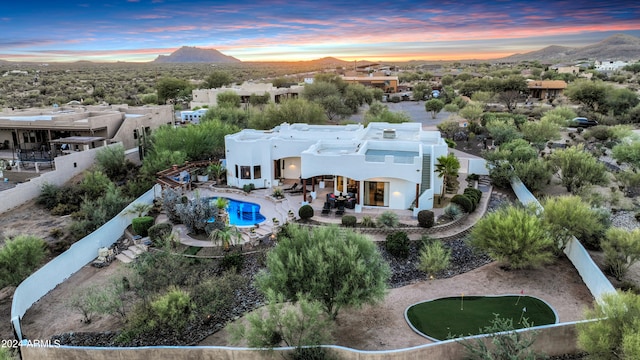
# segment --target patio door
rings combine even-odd
[[[364,202],[363,202],[365,206],[374,206],[389,207],[389,182],[383,182],[365,181],[364,192]]]

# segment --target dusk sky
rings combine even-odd
[[[489,59],[537,50],[550,45],[578,47],[593,44],[619,32],[640,37],[640,1],[500,1],[406,1],[402,0],[334,1],[261,1],[95,0],[61,0],[39,1],[2,0],[0,7],[0,59],[15,61],[33,61],[42,62],[86,60],[93,61],[151,61],[161,54],[167,55],[183,45],[215,49],[244,61],[285,61],[308,60],[331,56],[346,60],[387,61]]]

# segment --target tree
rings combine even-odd
[[[229,249],[230,245],[235,245],[242,239],[242,235],[238,228],[234,226],[225,225],[223,228],[214,230],[210,236],[211,240],[215,243],[219,242],[225,250]]]
[[[174,78],[161,78],[158,82],[156,86],[157,91],[158,95],[158,100],[161,104],[165,104],[169,101],[175,101],[179,96],[184,95],[190,95],[191,87],[187,81],[185,80]]]
[[[500,262],[513,269],[536,267],[552,262],[554,257],[552,252],[553,242],[541,218],[535,213],[536,209],[512,206],[507,206],[490,213],[478,221],[470,233],[470,245],[485,252],[493,259]]]
[[[532,143],[537,144],[543,144],[551,140],[557,140],[561,139],[560,126],[553,122],[552,121],[543,119],[543,120],[524,123],[521,127],[521,131],[524,139]]]
[[[40,238],[30,235],[19,235],[12,239],[8,238],[4,238],[4,244],[0,251],[0,287],[4,287],[10,285],[17,286],[35,270],[40,266],[46,255],[46,243]]]
[[[441,193],[439,199],[439,204],[444,197],[446,190],[446,184],[457,176],[460,168],[460,163],[457,157],[452,152],[447,155],[438,157],[435,166],[435,171],[438,175],[439,178],[442,178],[442,188]]]
[[[270,129],[285,122],[292,123],[324,124],[326,117],[323,109],[319,104],[303,99],[288,99],[278,104],[270,103],[266,108],[264,112],[265,114],[264,118],[252,118],[249,122],[250,127],[256,129]]]
[[[592,111],[598,111],[600,106],[604,104],[605,102],[607,92],[610,90],[610,86],[601,81],[579,80],[568,84],[564,94],[570,99],[574,101],[580,102]]]
[[[631,231],[620,228],[611,228],[606,231],[605,239],[600,243],[604,252],[606,268],[617,280],[621,281],[631,266],[640,260],[640,229],[637,228]]]
[[[599,162],[590,154],[584,151],[583,144],[556,151],[548,157],[553,170],[559,175],[562,185],[566,187],[567,191],[574,193],[589,185],[605,185],[608,183],[607,172],[605,165]]]
[[[438,99],[432,99],[425,102],[425,109],[426,111],[431,113],[433,119],[435,119],[438,113],[444,108],[444,102]]]
[[[241,98],[235,91],[229,90],[217,94],[217,102],[219,107],[228,108],[239,108],[241,104]]]
[[[413,86],[412,93],[413,91],[413,99],[417,101],[422,100],[424,100],[426,97],[431,95],[431,87],[427,84],[424,82],[419,82]]]
[[[525,162],[517,162],[513,164],[514,174],[526,185],[528,189],[534,193],[537,193],[545,188],[551,179],[553,174],[547,162],[543,159],[539,158],[535,158]]]
[[[544,210],[542,217],[545,225],[549,227],[551,234],[555,237],[556,251],[559,254],[566,246],[573,235],[580,240],[590,238],[597,234],[601,236],[604,232],[603,224],[599,220],[596,210],[578,196],[554,196],[545,198],[541,203]]]
[[[500,145],[522,137],[522,134],[512,120],[507,121],[499,120],[494,120],[487,123],[486,127],[489,133],[493,137],[495,145]]]
[[[635,359],[640,358],[640,347],[638,347],[638,340],[640,333],[640,296],[629,292],[605,293],[599,301],[595,301],[593,309],[586,311],[586,317],[597,321],[582,322],[577,324],[578,336],[578,345],[595,359],[609,360],[626,359]]]
[[[623,163],[627,163],[636,169],[640,169],[640,141],[636,140],[622,143],[617,145],[612,148],[612,157],[618,161]]]
[[[367,111],[364,116],[364,126],[372,122],[381,122],[396,123],[411,122],[412,120],[408,114],[404,112],[393,112],[389,110],[387,106],[378,101],[374,101],[369,107]]]
[[[635,91],[625,88],[612,88],[607,91],[605,99],[605,105],[602,110],[603,113],[611,113],[616,116],[622,115],[630,110],[640,103],[640,98],[639,100],[637,94]]]
[[[96,154],[96,162],[100,170],[111,180],[119,180],[127,173],[127,163],[124,146],[120,144],[116,144],[111,146],[101,148]]]
[[[459,111],[459,115],[468,120],[475,122],[479,122],[482,117],[484,110],[484,106],[477,102],[473,102],[468,104],[463,108]]]
[[[246,317],[249,326],[238,325],[231,327],[232,342],[238,342],[246,338],[249,347],[256,348],[272,348],[281,345],[297,347],[297,351],[301,351],[303,347],[322,345],[331,342],[331,331],[334,325],[332,321],[323,313],[322,304],[317,301],[309,301],[302,296],[296,304],[287,304],[285,298],[280,294],[270,291],[266,294],[267,300],[266,310],[253,312]]]
[[[494,90],[497,94],[499,100],[504,103],[510,113],[514,110],[518,100],[522,97],[522,94],[528,90],[527,84],[524,78],[519,75],[512,75],[505,79],[496,79],[493,84]]]
[[[265,293],[271,290],[287,299],[297,300],[303,297],[321,302],[324,310],[332,319],[336,318],[341,307],[358,307],[366,303],[374,303],[382,299],[386,291],[386,283],[390,274],[389,268],[374,244],[369,238],[352,230],[342,229],[335,226],[314,227],[310,229],[292,224],[288,224],[281,233],[276,247],[267,254],[267,270],[260,273],[257,278],[257,287]]]
[[[205,79],[204,84],[205,88],[209,89],[213,89],[222,87],[228,85],[232,83],[231,77],[229,73],[225,71],[214,71]]]

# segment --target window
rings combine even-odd
[[[254,179],[258,179],[261,178],[261,167],[260,165],[256,165],[255,167],[254,165]]]
[[[250,168],[250,166],[242,166],[241,165],[240,170],[241,179],[251,179]]]
[[[375,182],[365,181],[364,196],[364,205],[375,206],[382,206],[386,207],[389,206],[389,182]]]

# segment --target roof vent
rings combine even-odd
[[[386,139],[395,139],[396,137],[396,130],[394,129],[384,129],[383,132],[383,138]]]

